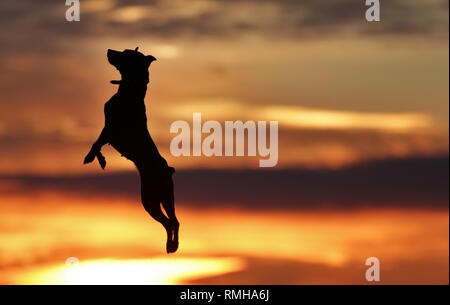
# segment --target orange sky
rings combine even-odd
[[[177,120],[192,120],[192,112],[202,112],[204,119],[229,120],[279,120],[280,151],[279,166],[336,167],[361,161],[393,157],[424,156],[448,153],[448,16],[444,1],[411,2],[399,0],[383,5],[384,20],[378,24],[369,24],[363,17],[361,5],[347,1],[329,3],[325,1],[320,2],[266,1],[262,4],[250,0],[225,2],[216,0],[172,1],[161,0],[136,4],[107,0],[91,0],[82,7],[83,22],[69,23],[64,20],[64,3],[50,1],[39,9],[33,9],[36,3],[21,6],[22,0],[2,5],[2,13],[17,14],[17,19],[3,18],[0,36],[7,43],[1,47],[0,104],[0,168],[2,172],[84,172],[92,169],[81,166],[80,161],[99,132],[103,122],[103,105],[117,88],[108,81],[119,78],[118,72],[106,61],[106,49],[140,48],[142,52],[153,55],[159,60],[152,65],[150,89],[146,99],[150,130],[162,153],[176,168],[209,167],[257,167],[258,159],[201,158],[171,157],[168,147],[174,135],[169,132],[170,124]],[[117,154],[107,152],[112,169],[131,168]]]
[[[179,283],[250,284],[364,284],[365,258],[375,255],[381,259],[383,283],[448,283],[448,227],[449,79],[448,0],[393,0],[382,3],[382,21],[368,24],[364,17],[364,6],[357,1],[226,0],[157,0],[153,1],[113,0],[82,0],[80,23],[66,23],[64,0],[34,1],[0,1],[0,211],[0,284],[84,283],[89,282],[175,284]],[[118,72],[106,60],[106,49],[133,49],[138,46],[140,51],[158,58],[152,65],[146,103],[149,129],[162,155],[176,168],[175,183],[178,213],[181,220],[181,245],[178,254],[165,256],[163,228],[149,217],[139,203],[134,166],[108,146],[103,151],[108,163],[105,172],[96,163],[83,167],[82,160],[104,124],[103,105],[118,89],[108,81],[120,78]],[[192,121],[192,113],[201,111],[203,120],[279,121],[279,155],[277,167],[269,170],[258,168],[259,157],[174,157],[169,153],[171,123],[178,120]],[[80,260],[76,267],[64,264],[72,256]]]
[[[398,210],[363,210],[356,212],[289,212],[281,210],[268,213],[233,209],[219,210],[215,209],[203,210],[186,208],[179,202],[178,216],[182,219],[181,248],[175,255],[164,255],[163,229],[149,218],[138,203],[110,198],[70,199],[62,194],[48,193],[37,196],[1,197],[0,221],[2,225],[0,272],[2,283],[44,284],[49,283],[148,283],[159,284],[170,283],[271,284],[364,284],[365,259],[374,255],[380,259],[382,267],[381,272],[384,283],[448,283],[448,211]],[[81,265],[78,270],[66,265],[66,259],[76,257]],[[105,269],[114,274],[103,275]]]

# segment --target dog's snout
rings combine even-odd
[[[109,59],[110,57],[118,55],[120,52],[121,54],[121,52],[110,49],[107,50],[107,55]]]
[[[109,48],[107,52],[107,56],[109,63],[110,63],[115,66],[118,64],[120,52],[110,49]]]

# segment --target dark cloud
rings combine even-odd
[[[390,159],[361,164],[337,170],[310,170],[300,169],[278,170],[202,170],[180,171],[175,174],[176,197],[179,202],[193,206],[207,208],[229,207],[233,206],[246,209],[330,209],[383,208],[397,207],[410,208],[448,209],[449,195],[449,156],[429,158]],[[112,174],[76,176],[0,176],[3,181],[16,185],[10,192],[61,191],[74,195],[97,196],[121,196],[138,200],[139,196],[139,180],[136,173],[125,172]]]
[[[341,266],[331,266],[326,264],[297,261],[285,259],[261,258],[247,257],[246,262],[247,266],[244,270],[211,277],[205,277],[189,281],[188,284],[207,285],[305,285],[341,284],[360,285],[368,284],[363,275],[367,270],[364,261],[353,261]],[[448,262],[444,259],[435,259],[403,260],[383,260],[382,284],[396,284],[400,283],[407,284],[446,284],[448,281]]]
[[[444,155],[448,153],[448,135],[444,134],[396,133],[376,130],[358,129],[339,130],[337,129],[310,129],[306,128],[292,129],[282,127],[279,132],[279,163],[283,164],[294,156],[303,163],[312,166],[331,164],[337,159],[346,164],[348,164],[363,160],[367,161],[390,157],[409,156]],[[339,153],[333,154],[329,153],[330,158],[316,158],[310,155],[315,152],[322,153],[325,151],[331,152],[335,148],[345,151],[344,156],[340,158]],[[344,159],[349,156],[349,159]]]
[[[365,12],[367,8],[363,1],[345,0],[336,1],[316,0],[299,1],[293,0],[244,0],[235,1],[212,0],[207,2],[213,4],[195,14],[187,16],[167,13],[166,6],[160,5],[165,1],[152,1],[148,4],[161,16],[163,21],[154,19],[150,16],[136,23],[106,23],[118,34],[156,36],[161,38],[184,36],[225,38],[222,36],[237,36],[250,33],[268,37],[289,37],[294,38],[313,37],[336,34],[345,30],[349,30],[361,34],[410,35],[415,34],[448,35],[448,10],[444,1],[419,1],[393,0],[382,3],[382,21],[378,23],[368,23],[365,19]],[[185,2],[174,2],[172,9],[182,6],[189,7]]]
[[[198,39],[211,38],[221,39],[238,37],[242,34],[252,34],[270,38],[285,37],[289,38],[322,37],[326,35],[334,35],[344,32],[352,32],[362,35],[370,34],[403,36],[408,35],[428,35],[425,37],[448,37],[448,1],[420,1],[398,0],[384,1],[381,5],[381,23],[368,23],[365,19],[365,1],[345,0],[336,1],[316,0],[299,1],[291,0],[250,0],[236,1],[210,0],[205,2],[191,1],[116,1],[115,5],[100,12],[93,10],[83,10],[83,2],[81,6],[81,22],[71,23],[65,21],[65,6],[63,1],[54,0],[42,2],[18,0],[0,4],[0,37],[3,42],[0,51],[31,48],[44,51],[50,49],[64,50],[61,40],[65,41],[76,38],[117,37],[154,37],[165,39],[185,37]],[[150,8],[151,12],[147,18],[143,18],[135,22],[128,22],[112,19],[111,15],[119,9],[137,5]]]

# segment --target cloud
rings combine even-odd
[[[445,50],[436,51],[434,43],[426,47],[430,51],[423,52],[423,45],[411,56],[404,55],[411,42],[401,48],[380,46],[382,53],[366,52],[368,47],[349,48],[341,35],[356,35],[352,42],[361,42],[361,37],[371,31],[380,35],[434,39],[447,32],[448,1],[391,1],[382,3],[382,23],[369,25],[363,17],[363,1],[228,0],[158,1],[125,1],[103,0],[82,1],[81,23],[66,23],[64,1],[52,0],[42,2],[19,0],[0,3],[0,40],[7,42],[0,45],[0,98],[0,168],[4,171],[44,170],[49,164],[60,171],[80,170],[78,162],[98,133],[103,122],[102,107],[115,88],[108,84],[109,77],[117,77],[117,73],[107,63],[104,52],[107,47],[138,47],[166,59],[152,71],[156,77],[151,89],[151,132],[166,145],[172,135],[167,133],[170,121],[184,117],[173,115],[186,99],[206,100],[212,105],[216,96],[238,101],[227,106],[235,112],[223,118],[229,120],[242,119],[246,111],[257,111],[265,121],[277,119],[284,125],[280,132],[280,141],[292,135],[296,141],[281,150],[290,153],[290,159],[300,156],[297,164],[341,165],[367,158],[439,153],[448,150],[439,136],[422,134],[432,123],[437,125],[436,116],[444,115],[442,126],[449,120],[441,106],[448,95],[443,84],[445,80],[441,55]],[[303,49],[302,38],[334,39],[334,44],[314,45]],[[135,21],[112,18],[120,11],[133,15],[136,7],[145,13]],[[239,38],[248,35],[265,39],[255,44],[240,44]],[[319,135],[306,146],[299,135]],[[159,105],[169,105],[163,112],[172,115],[163,122]],[[392,135],[392,131],[412,131],[420,134]],[[342,139],[342,144],[330,138],[328,133]],[[275,40],[280,37],[289,41],[279,45]],[[306,107],[281,106],[295,103]],[[183,41],[164,41],[172,39],[187,39]],[[61,116],[71,121],[60,122]],[[346,129],[353,129],[353,134],[340,129]],[[322,54],[315,58],[308,53]],[[311,129],[324,129],[320,133]],[[380,84],[378,89],[370,84]],[[265,108],[270,103],[275,107]]]
[[[171,37],[187,36],[200,38],[204,37],[225,36],[229,37],[244,34],[253,34],[268,37],[315,38],[319,36],[332,35],[345,32],[351,32],[361,35],[393,35],[397,36],[412,35],[430,35],[445,36],[448,22],[448,9],[444,1],[418,1],[394,0],[382,3],[382,22],[375,24],[367,23],[364,16],[366,8],[364,1],[344,0],[339,1],[313,0],[302,1],[288,0],[265,0],[259,1],[251,0],[237,1],[209,0],[190,1],[188,6],[185,1],[151,1],[146,6],[126,5],[122,4],[117,8],[111,10],[105,22],[120,33],[141,34],[166,38]],[[139,20],[139,25],[133,22]]]
[[[381,35],[404,36],[418,35],[427,37],[448,38],[448,1],[423,1],[393,0],[382,3],[381,23],[366,23],[364,1],[344,0],[339,1],[313,0],[302,1],[288,0],[252,0],[236,1],[210,0],[178,1],[169,0],[149,1],[109,1],[103,0],[89,1],[87,5],[81,4],[81,22],[75,23],[66,22],[64,18],[66,7],[62,1],[33,2],[21,0],[0,4],[0,37],[7,38],[8,44],[2,44],[0,51],[29,48],[46,50],[65,48],[58,41],[62,39],[108,37],[150,37],[164,39],[180,38],[211,39],[229,39],[249,34],[269,38],[322,38],[328,36],[352,33],[359,35]]]
[[[160,116],[170,116],[177,115],[177,117],[186,119],[192,122],[192,113],[198,112],[207,114],[208,118],[223,121],[237,116],[241,120],[247,120],[278,121],[280,125],[291,128],[315,129],[362,130],[376,130],[390,132],[404,132],[414,130],[427,130],[433,128],[432,119],[428,115],[419,113],[409,113],[405,112],[401,113],[383,113],[355,111],[348,111],[329,109],[321,109],[290,105],[258,105],[239,102],[233,100],[221,99],[210,99],[206,101],[197,100],[187,101],[182,103],[169,113],[159,113]]]
[[[193,205],[207,206],[234,204],[240,208],[273,209],[281,208],[296,209],[348,209],[370,207],[374,208],[407,207],[448,208],[448,157],[441,158],[390,160],[362,164],[338,170],[322,170],[236,171],[203,171],[181,172],[176,175],[177,189],[177,197]]]
[[[449,176],[448,172],[449,160],[447,155],[442,157],[394,159],[365,163],[337,170],[317,170],[295,169],[260,171],[262,170],[197,170],[179,171],[175,174],[176,196],[178,201],[193,207],[235,207],[244,209],[343,210],[366,208],[413,208],[448,209],[449,193],[448,194]],[[4,182],[15,183],[16,187],[11,192],[59,191],[88,196],[122,196],[139,200],[139,179],[136,173],[123,172],[102,175],[58,176],[38,176],[34,175],[10,176],[4,175],[0,177]]]
[[[424,131],[412,132],[354,128],[341,129],[319,128],[293,128],[286,125],[280,125],[278,137],[279,145],[279,168],[286,168],[297,166],[312,168],[338,168],[360,162],[393,157],[430,156],[448,154],[448,134],[439,134]],[[103,123],[101,119],[88,122],[66,116],[42,115],[8,124],[3,124],[3,134],[0,130],[0,164],[1,172],[66,173],[73,173],[98,171],[97,165],[83,167],[81,161],[98,135]],[[259,157],[242,157],[230,158],[226,157],[202,158],[174,158],[169,151],[171,139],[176,135],[168,133],[170,120],[166,120],[157,113],[151,112],[152,118],[150,130],[163,156],[167,158],[170,164],[180,169],[196,167],[217,168],[254,168],[258,166]],[[104,152],[108,162],[108,170],[122,170],[132,168],[132,163],[122,157],[109,146],[104,146]],[[234,119],[246,119],[240,116],[228,116]],[[207,111],[203,121],[212,115]],[[93,122],[97,122],[99,126],[92,126]],[[236,109],[246,108],[242,106]]]
[[[331,284],[363,285],[368,283],[363,276],[367,270],[363,260],[359,261],[353,261],[343,266],[332,266],[325,264],[306,262],[302,262],[284,259],[258,258],[248,257],[246,260],[247,268],[241,271],[210,277],[204,277],[189,281],[189,284],[226,285],[310,285],[314,284],[318,285]],[[396,284],[400,283],[405,284],[444,284],[448,283],[448,263],[443,259],[438,260],[434,259],[425,258],[418,260],[396,260],[383,263],[382,280],[382,284]]]

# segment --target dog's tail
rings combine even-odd
[[[172,176],[175,172],[175,168],[169,166],[168,168],[169,170],[169,175]]]

